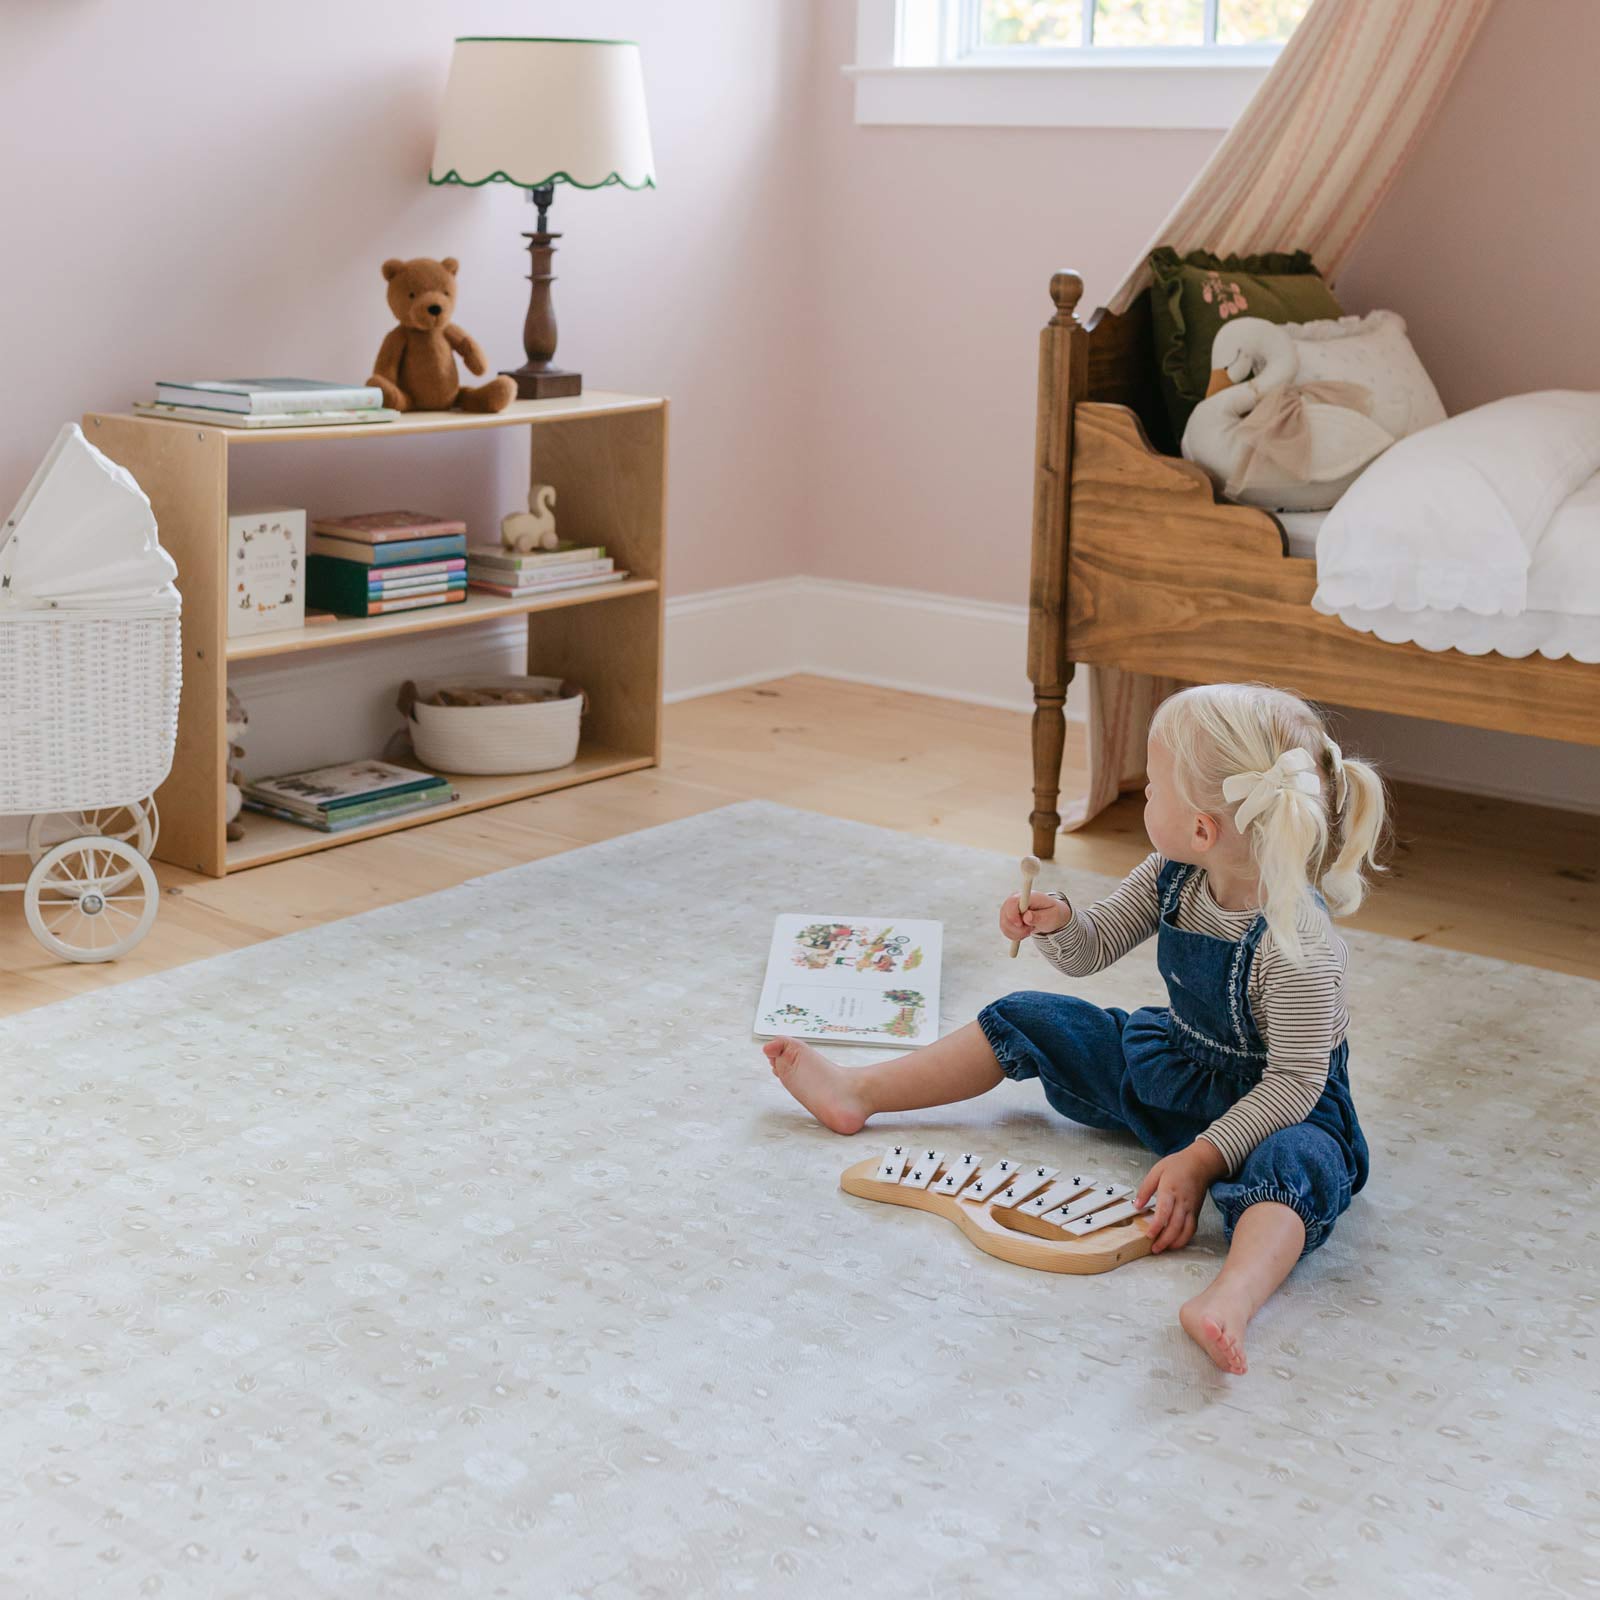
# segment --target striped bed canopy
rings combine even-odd
[[[1151,281],[1146,257],[1157,246],[1224,254],[1308,250],[1327,280],[1334,281],[1438,109],[1494,0],[1484,0],[1315,0],[1245,110],[1107,303],[1111,312],[1124,313]],[[1088,791],[1063,807],[1064,827],[1077,828],[1111,803],[1122,788],[1143,778],[1146,732],[1155,705],[1178,685],[1114,668],[1089,668]]]

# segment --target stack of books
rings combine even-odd
[[[326,767],[245,784],[243,788],[244,804],[248,809],[321,831],[332,833],[420,811],[457,799],[451,785],[438,775],[381,761],[366,760]]]
[[[374,424],[396,421],[401,413],[383,406],[381,391],[375,387],[343,385],[301,378],[243,378],[220,380],[158,381],[155,402],[135,402],[133,409],[143,415],[240,428],[274,428]]]
[[[313,520],[307,546],[307,601],[309,606],[358,617],[464,602],[467,589],[465,523],[427,513],[401,510]]]
[[[602,546],[583,546],[566,541],[553,550],[542,550],[524,554],[495,545],[471,546],[467,551],[467,576],[471,588],[501,596],[518,598],[562,589],[617,582],[627,577],[627,571],[617,570]]]

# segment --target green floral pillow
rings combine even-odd
[[[1280,324],[1341,317],[1343,311],[1305,251],[1221,257],[1197,249],[1181,257],[1171,248],[1162,246],[1148,257],[1154,281],[1151,293],[1152,320],[1162,394],[1172,424],[1174,440],[1180,440],[1192,409],[1205,398],[1211,369],[1210,356],[1215,333],[1232,317],[1248,315]]]

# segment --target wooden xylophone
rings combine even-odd
[[[1135,1203],[1133,1187],[1081,1173],[1064,1174],[1054,1166],[968,1152],[948,1153],[925,1147],[898,1144],[877,1157],[854,1164],[841,1175],[842,1190],[859,1197],[933,1212],[956,1224],[980,1249],[1015,1264],[1058,1273],[1087,1274],[1105,1272],[1151,1252],[1151,1240],[1138,1219],[1153,1210],[1153,1200],[1142,1207]]]

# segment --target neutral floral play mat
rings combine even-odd
[[[957,1025],[997,992],[1059,982],[1029,951],[1011,963],[993,921],[1016,870],[1010,859],[754,802],[648,831],[0,1023],[7,1127],[0,1148],[0,1302],[6,1324],[0,1478],[0,1595],[24,1600],[186,1596],[649,1600],[654,1596],[957,1597],[1583,1595],[1600,1585],[1600,1279],[1595,1164],[1600,1145],[1600,988],[1583,980],[1371,936],[1353,936],[1353,1081],[1375,1156],[1371,1186],[1251,1331],[1249,1377],[1224,1378],[1180,1334],[1174,1310],[1217,1266],[1215,1218],[1188,1251],[1085,1280],[1031,1273],[981,1256],[939,1220],[841,1196],[838,1172],[903,1128],[1131,1178],[1144,1168],[1135,1146],[1053,1120],[1027,1084],[844,1141],[812,1125],[772,1081],[750,1032],[775,914],[936,917],[945,923],[943,1025]],[[1130,1007],[1157,995],[1148,950],[1080,989]],[[1104,881],[1054,871],[1048,879],[1089,897]]]

